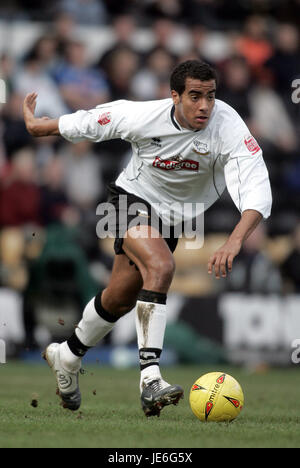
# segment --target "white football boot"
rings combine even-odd
[[[42,355],[52,370],[56,378],[57,384],[57,394],[61,397],[62,401],[62,406],[67,409],[74,411],[79,410],[81,403],[81,395],[78,382],[79,378],[79,374],[81,367],[74,369],[70,372],[64,368],[61,362],[60,355],[60,345],[57,343],[52,343],[45,350]]]

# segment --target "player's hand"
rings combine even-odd
[[[54,135],[58,134],[58,131],[56,123],[49,128],[44,125],[46,121],[52,121],[49,117],[36,118],[34,114],[36,109],[37,99],[38,96],[37,93],[29,93],[25,98],[23,105],[23,109],[24,119],[28,132],[33,136],[41,136]]]
[[[24,119],[26,126],[27,129],[30,134],[33,135],[33,131],[35,122],[36,120],[34,115],[36,107],[37,93],[31,93],[26,95],[23,105],[23,111]]]
[[[34,117],[34,115],[36,107],[37,93],[31,93],[26,95],[23,106],[24,117]]]
[[[238,240],[228,239],[228,241],[211,256],[208,263],[208,273],[212,274],[214,269],[216,279],[220,279],[222,275],[224,279],[227,275],[227,273],[232,271],[233,260],[237,256],[240,251],[242,246],[242,242]]]

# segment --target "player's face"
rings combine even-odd
[[[185,90],[180,96],[176,91],[172,90],[172,96],[175,107],[175,116],[177,120],[182,127],[194,130],[203,130],[208,124],[215,102],[216,84],[215,80],[203,81],[187,77],[186,82]]]

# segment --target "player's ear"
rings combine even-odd
[[[171,94],[173,101],[175,105],[179,104],[180,100],[180,96],[179,93],[174,90],[171,90]]]

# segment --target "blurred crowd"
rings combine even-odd
[[[66,0],[47,2],[43,0],[0,0],[0,25],[39,24],[41,33],[20,57],[2,49],[0,57],[0,77],[7,84],[7,104],[0,109],[0,286],[18,290],[24,297],[29,330],[35,293],[38,289],[44,298],[51,288],[52,298],[61,297],[70,288],[82,304],[106,281],[113,261],[110,253],[96,237],[96,206],[106,199],[106,184],[115,179],[128,160],[130,146],[119,140],[91,146],[89,142],[72,145],[56,137],[33,140],[26,131],[22,115],[22,102],[27,92],[38,92],[37,115],[54,118],[81,109],[88,109],[102,103],[119,99],[148,100],[170,97],[169,80],[170,73],[176,64],[187,59],[203,59],[217,68],[219,81],[217,97],[233,106],[245,121],[263,149],[271,180],[274,200],[272,217],[245,248],[240,257],[237,272],[225,285],[228,290],[270,292],[289,291],[300,291],[300,241],[299,230],[300,192],[300,144],[299,140],[300,106],[292,99],[293,83],[300,78],[300,0],[127,0]],[[206,235],[229,232],[239,216],[227,193],[205,216]],[[84,32],[107,30],[110,38],[92,60]],[[270,240],[269,247],[264,253],[265,239]],[[281,255],[276,254],[277,246],[281,246]]]

